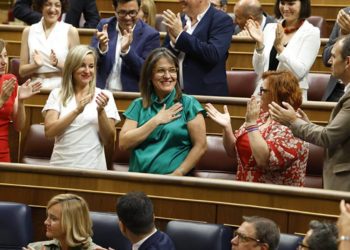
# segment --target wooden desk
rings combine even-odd
[[[33,218],[35,223],[36,237],[42,237],[43,219],[45,215],[44,208],[51,197],[60,193],[71,192],[79,194],[87,200],[91,211],[115,212],[115,204],[118,197],[130,191],[140,190],[149,195],[154,203],[156,219],[166,221],[176,219],[180,219],[218,223],[222,223],[234,226],[241,224],[243,215],[257,215],[272,218],[280,227],[282,232],[289,233],[305,233],[308,228],[308,224],[311,219],[326,220],[335,220],[339,212],[339,200],[344,199],[350,200],[350,193],[315,189],[233,181],[190,177],[175,177],[149,174],[88,170],[25,165],[21,164],[10,164],[0,163],[0,200],[18,202],[29,204],[33,210]]]

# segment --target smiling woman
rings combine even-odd
[[[114,124],[120,120],[119,115],[111,92],[96,88],[96,57],[95,50],[89,46],[79,45],[69,51],[63,71],[63,76],[62,87],[54,89],[50,94],[48,99],[43,109],[43,114],[45,118],[45,133],[47,137],[55,137],[55,143],[50,162],[51,165],[60,166],[86,168],[103,170],[107,169],[103,145],[109,145],[114,142],[115,130]]]
[[[184,175],[188,173],[196,164],[206,149],[206,139],[204,118],[203,116],[204,110],[197,100],[191,96],[182,94],[178,79],[178,62],[176,57],[166,48],[157,48],[148,57],[143,65],[140,82],[141,97],[132,102],[124,114],[126,118],[125,122],[120,133],[120,139],[119,143],[121,148],[131,150],[130,166],[129,171],[161,174]]]
[[[61,85],[62,77],[62,71],[69,49],[80,43],[78,32],[73,26],[59,21],[59,19],[66,6],[66,0],[37,0],[35,3],[36,8],[42,12],[42,17],[41,21],[31,26],[24,29],[22,36],[20,59],[21,59],[19,72],[22,77],[27,76],[31,76],[33,80],[40,78],[43,84],[43,88],[52,89]]]

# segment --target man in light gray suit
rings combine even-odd
[[[332,65],[332,75],[339,80],[345,85],[344,94],[339,100],[332,112],[328,125],[324,127],[311,123],[304,112],[300,109],[296,111],[287,103],[283,103],[284,108],[275,103],[269,105],[272,118],[290,127],[294,135],[306,141],[326,148],[325,163],[323,172],[324,188],[327,189],[350,191],[350,83],[350,34],[339,39],[335,44],[332,49],[330,61]]]

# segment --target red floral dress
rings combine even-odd
[[[266,123],[269,113],[261,113],[257,123],[261,134],[268,146],[270,152],[269,157],[269,163],[267,167],[258,167],[252,155],[247,132],[243,125],[239,130],[235,131],[235,136],[237,140],[236,145],[236,150],[238,166],[237,173],[237,180],[244,181],[276,184],[296,186],[304,186],[308,153],[309,152],[308,143],[294,136],[291,130],[287,127],[275,121],[273,121],[266,127],[262,129],[260,126]]]
[[[0,109],[0,162],[10,162],[10,158],[9,147],[8,138],[9,126],[11,119],[12,121],[12,116],[14,105],[15,100],[17,95],[17,82],[16,80],[16,85],[14,90],[12,94],[9,98]],[[0,91],[1,93],[3,83],[4,81],[16,76],[9,74],[5,74],[0,76]]]

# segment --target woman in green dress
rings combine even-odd
[[[180,176],[188,174],[204,153],[206,149],[206,132],[204,119],[203,115],[205,111],[198,101],[192,96],[182,94],[181,88],[179,82],[178,62],[176,57],[166,48],[158,48],[153,51],[146,60],[143,66],[140,79],[141,98],[138,98],[132,102],[124,114],[126,119],[121,131],[119,143],[121,149],[127,150],[131,150],[131,156],[129,166],[129,172],[137,172],[175,175]]]

